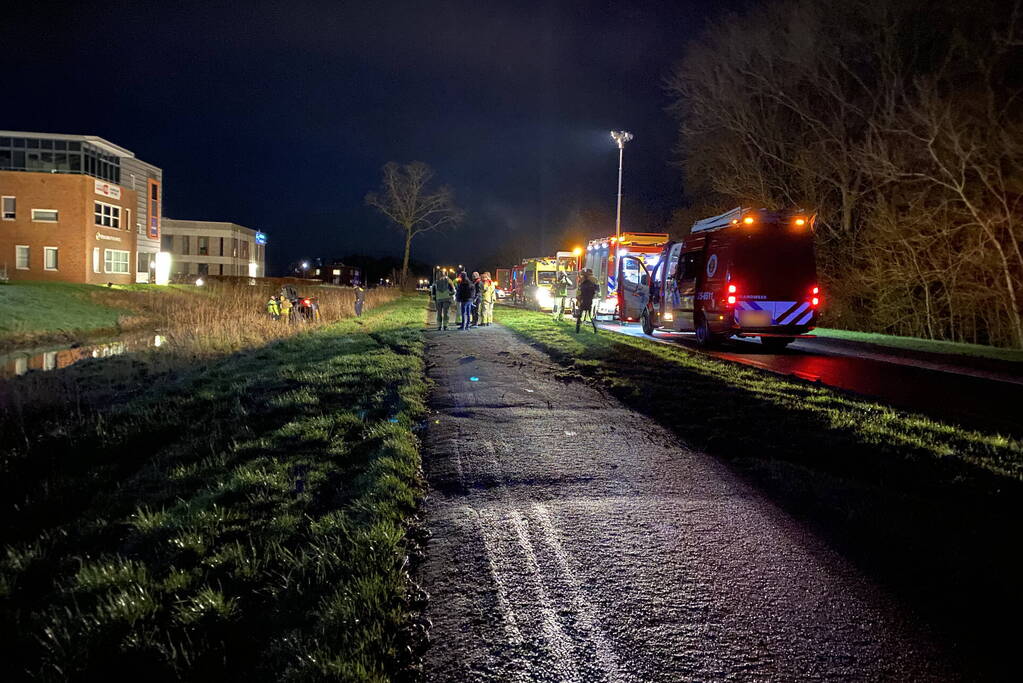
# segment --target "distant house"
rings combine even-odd
[[[320,280],[324,283],[343,286],[354,286],[362,283],[362,274],[360,268],[348,265],[335,259],[314,258],[300,263],[294,264],[292,270],[296,276]]]

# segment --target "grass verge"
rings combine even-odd
[[[1003,348],[983,345],[916,338],[827,328],[817,328],[811,333],[821,338],[870,344],[882,347],[940,354],[973,357],[1012,362],[1023,363],[1023,350]]]
[[[681,347],[610,333],[574,332],[574,325],[554,322],[549,316],[515,309],[502,309],[500,321],[563,364],[565,376],[597,382],[628,405],[659,420],[695,448],[723,458],[791,512],[813,524],[865,570],[887,584],[944,627],[986,667],[1003,665],[1014,635],[998,627],[999,615],[1023,608],[1023,595],[1018,578],[1020,533],[1023,528],[1023,443],[1001,435],[962,429],[835,390],[691,353]]]
[[[417,554],[415,514],[423,488],[415,429],[424,412],[425,384],[422,354],[422,302],[406,297],[367,314],[189,368],[161,372],[156,383],[146,362],[121,358],[122,383],[135,387],[132,397],[92,411],[74,390],[65,392],[64,416],[44,418],[36,406],[22,406],[3,417],[20,425],[3,433],[0,583],[0,639],[6,651],[4,668],[21,676],[53,680],[143,679],[148,680],[381,680],[398,677],[414,666],[415,617],[422,603],[409,579],[410,557]],[[65,387],[94,379],[95,365],[63,370]],[[25,377],[9,381],[4,390],[15,390]]]
[[[16,344],[20,340],[51,333],[81,330],[116,332],[122,318],[131,315],[128,309],[98,299],[105,288],[93,285],[58,283],[9,283],[0,286],[0,341],[11,341]]]

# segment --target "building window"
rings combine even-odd
[[[209,264],[205,263],[198,263],[197,266],[197,274],[202,275],[209,275]]]
[[[201,236],[197,238],[198,255],[205,256],[209,255],[209,237]]]
[[[25,270],[29,269],[30,250],[29,246],[23,245],[16,245],[16,268]]]
[[[2,196],[2,220],[14,220],[16,217],[16,198],[13,196]]]
[[[186,235],[181,237],[181,245],[182,243],[181,254],[184,255],[189,255],[190,251],[190,237]]]
[[[241,240],[241,253],[240,258],[247,260],[249,257],[249,242],[245,240]]]
[[[161,236],[161,251],[168,252],[173,252],[173,235],[165,234]]]
[[[93,250],[93,269],[94,273],[101,273],[100,251],[100,247],[95,247]]]
[[[148,202],[147,206],[148,214],[148,236],[152,239],[159,239],[161,223],[160,185],[159,181],[150,178],[147,183],[148,187]]]
[[[32,214],[32,221],[37,222],[58,222],[58,211],[53,209],[32,209],[31,216]]]
[[[219,256],[224,256],[224,245],[225,239],[223,238],[219,238]]]
[[[118,229],[120,228],[120,207],[102,202],[94,201],[94,217],[96,225]]]
[[[58,247],[44,247],[44,269],[54,271],[58,270]]]
[[[129,274],[129,262],[130,252],[121,250],[104,249],[104,267],[106,273]]]

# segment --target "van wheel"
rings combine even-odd
[[[705,316],[701,315],[695,329],[697,344],[703,348],[711,348],[719,344],[722,338],[720,335],[716,335],[711,332],[708,321]]]
[[[644,310],[641,316],[641,322],[643,331],[646,335],[653,336],[654,332],[654,327],[648,310]]]
[[[762,346],[773,351],[781,351],[794,340],[794,338],[788,337],[762,337],[761,342]]]

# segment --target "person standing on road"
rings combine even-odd
[[[493,282],[489,272],[485,272],[482,277],[482,303],[481,324],[484,326],[490,326],[493,322],[493,312],[496,299],[496,287]]]
[[[580,327],[584,316],[588,316],[593,328],[594,333],[598,332],[595,320],[593,316],[593,300],[598,288],[596,282],[594,281],[591,269],[586,269],[578,289],[578,306],[576,310],[576,333],[580,332]]]
[[[472,275],[473,298],[472,303],[472,321],[471,326],[476,327],[479,325],[482,302],[482,282],[479,273],[474,271]]]
[[[456,299],[458,303],[461,314],[461,323],[459,329],[464,330],[468,330],[470,326],[472,315],[474,292],[474,286],[470,281],[466,272],[462,271],[458,277],[458,282],[456,288]]]
[[[449,311],[455,291],[453,284],[446,275],[440,272],[431,287],[431,297],[435,304],[437,316],[437,330],[448,330]]]
[[[554,298],[554,318],[559,321],[563,320],[566,306],[570,282],[567,273],[560,271],[556,282],[553,288]]]
[[[357,317],[361,316],[365,300],[365,289],[360,284],[356,284],[355,289],[355,300],[354,309]]]

